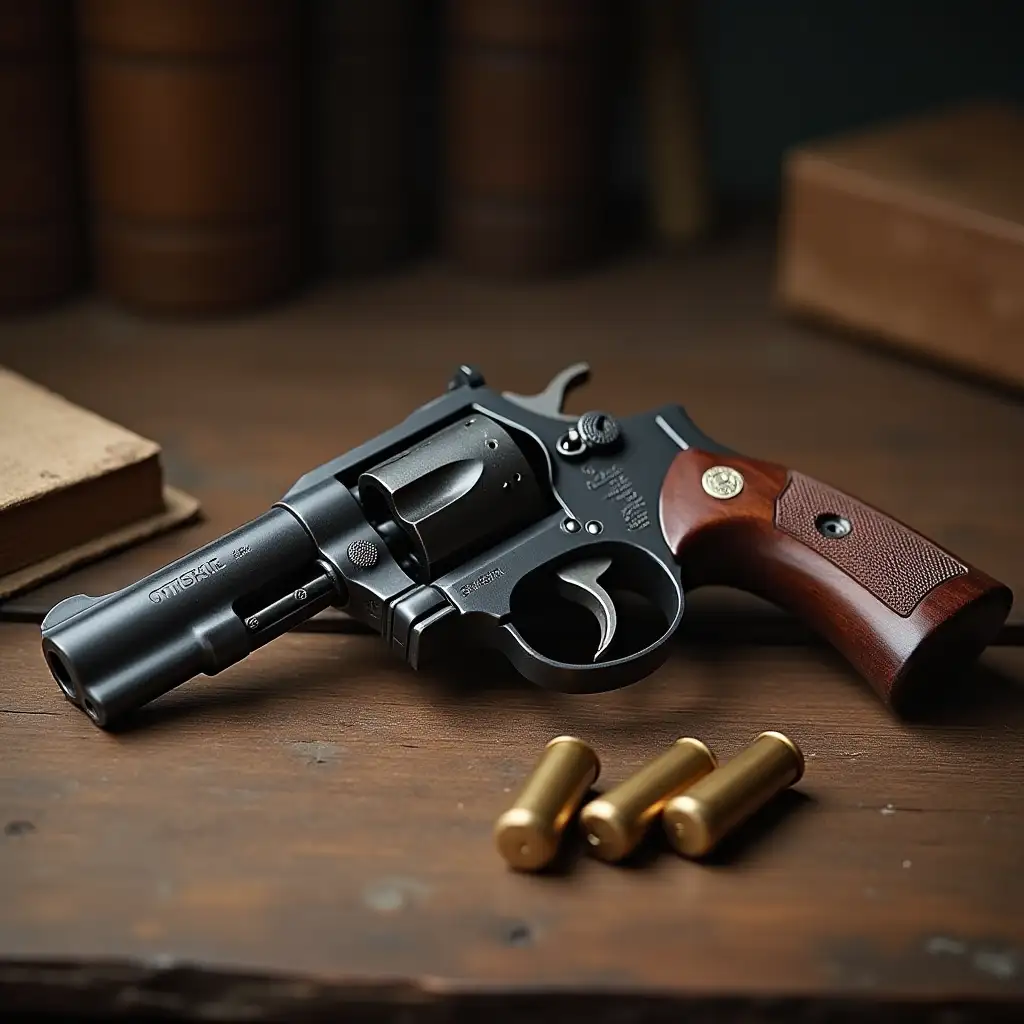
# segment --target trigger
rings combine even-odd
[[[594,615],[600,627],[600,641],[593,661],[598,660],[613,640],[617,626],[617,611],[609,594],[597,581],[611,565],[611,557],[593,557],[574,563],[556,572],[559,582],[558,588],[562,596],[584,607]]]

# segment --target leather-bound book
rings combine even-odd
[[[79,282],[83,268],[79,210],[79,163],[74,126],[73,71],[73,22],[71,0],[0,0],[0,310],[32,307],[63,296]]]
[[[294,284],[300,271],[299,223],[298,36],[299,5],[285,0],[81,0],[79,29],[83,49],[87,143],[99,287],[128,306],[157,310],[191,312],[223,310],[257,304],[277,296]]]
[[[319,265],[329,270],[358,273],[383,269],[407,253],[410,243],[412,50],[414,0],[375,0],[371,4],[346,0],[316,0],[311,6],[311,110],[313,202],[312,218]]]
[[[9,596],[102,555],[134,543],[193,517],[199,508],[196,500],[164,485],[159,445],[76,405],[10,371],[0,368],[0,599]]]
[[[445,243],[448,254],[469,270],[500,275],[546,275],[575,269],[595,256],[601,245],[605,210],[606,78],[608,7],[602,0],[451,0],[448,11],[445,82]]]

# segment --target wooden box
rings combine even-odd
[[[785,308],[872,334],[884,341],[1015,386],[1024,385],[1024,114],[993,104],[969,104],[938,114],[801,148],[787,157],[778,288]]]

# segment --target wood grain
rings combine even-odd
[[[933,359],[969,369],[1020,390],[1024,385],[1024,306],[1016,298],[1024,287],[1024,121],[1021,110],[993,102],[974,102],[891,125],[879,126],[794,150],[785,163],[784,242],[779,263],[779,296],[793,312],[832,322]]]
[[[442,1021],[579,1013],[594,1022],[645,1014],[651,1019],[852,1019],[853,1007],[898,1019],[933,1019],[939,1008],[1009,1020],[1024,992],[1024,889],[1018,871],[1024,832],[1020,739],[1024,725],[1022,652],[991,649],[954,702],[920,723],[897,722],[828,648],[753,644],[765,604],[711,588],[697,593],[669,662],[648,681],[593,699],[545,693],[524,683],[501,663],[467,655],[443,674],[413,675],[366,636],[289,635],[214,680],[203,678],[154,704],[133,730],[106,736],[62,701],[39,656],[38,627],[0,622],[0,995],[39,1008],[144,1008],[201,1018],[229,1012],[291,1021],[341,1006],[373,1018]],[[397,278],[321,290],[289,309],[192,326],[138,321],[96,301],[0,327],[0,360],[162,444],[168,480],[202,498],[206,520],[86,570],[39,593],[102,592],[130,581],[267,508],[301,472],[381,431],[438,391],[457,363],[474,359],[497,387],[530,393],[558,366],[584,356],[595,377],[570,406],[628,413],[680,400],[703,429],[732,448],[827,480],[898,517],[1019,590],[1024,586],[1024,552],[1018,538],[1023,483],[1013,469],[1024,441],[1024,408],[1008,399],[779,322],[770,305],[771,240],[754,236],[684,265],[646,258],[560,286],[492,287],[429,265]],[[573,731],[595,744],[604,765],[601,787],[615,783],[680,734],[700,736],[725,760],[764,728],[791,732],[809,756],[805,781],[710,866],[687,864],[656,844],[634,866],[616,870],[570,850],[560,874],[525,878],[508,873],[491,845],[490,827],[548,738]],[[699,607],[722,611],[711,630]]]
[[[1024,722],[1021,653],[989,655],[974,680],[974,704],[948,723],[913,730],[897,724],[830,657],[798,651],[678,651],[654,678],[623,691],[584,700],[538,691],[499,663],[473,658],[443,677],[413,676],[368,637],[288,636],[215,680],[201,680],[151,705],[131,732],[103,735],[63,700],[40,662],[35,628],[5,624],[0,647],[3,836],[0,840],[0,957],[190,963],[338,979],[406,979],[441,989],[529,990],[552,985],[582,992],[596,987],[689,995],[720,993],[955,997],[1024,995],[1024,887],[1015,879],[1024,830],[1018,738]],[[548,738],[569,731],[593,743],[603,760],[602,789],[623,778],[679,735],[697,735],[725,760],[769,726],[783,728],[803,745],[809,770],[795,795],[708,868],[682,862],[656,843],[631,868],[616,870],[573,852],[559,874],[534,878],[510,874],[492,846],[491,827]]]
[[[658,515],[669,544],[679,560],[687,590],[708,583],[737,587],[757,594],[792,611],[828,639],[871,684],[885,703],[900,711],[926,708],[938,685],[957,685],[957,677],[997,635],[1013,600],[1007,587],[942,551],[925,538],[853,498],[768,462],[691,450],[679,453],[664,480]],[[704,491],[702,476],[718,468],[740,473],[743,484],[738,492],[723,500]],[[853,529],[846,537],[825,539],[815,527],[820,515],[842,515]]]

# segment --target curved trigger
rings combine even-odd
[[[594,615],[600,628],[600,641],[594,657],[595,663],[612,642],[617,626],[617,612],[612,598],[597,581],[610,566],[612,560],[608,557],[593,557],[576,562],[556,571],[559,582],[558,588],[563,597],[584,607]]]

